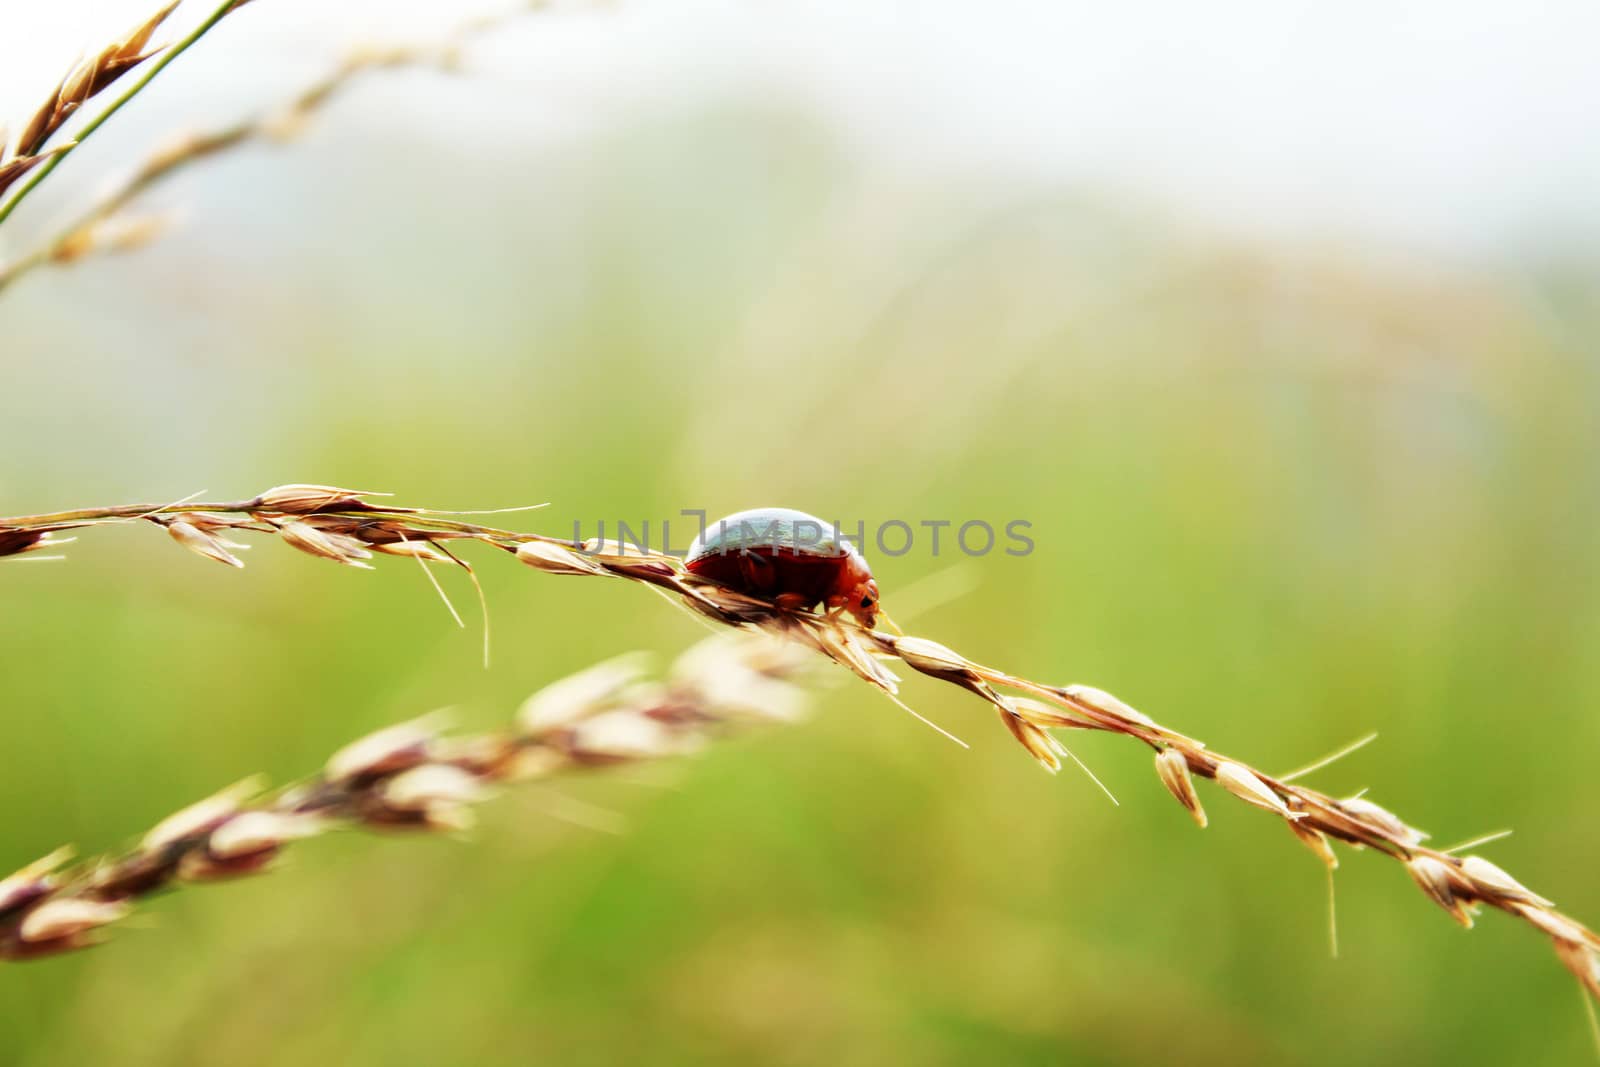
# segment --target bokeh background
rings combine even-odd
[[[522,521],[539,530],[777,503],[848,519],[1031,521],[1028,557],[875,557],[887,601],[916,631],[1029,676],[1106,687],[1163,720],[1272,770],[1292,768],[1375,728],[1381,741],[1314,779],[1332,792],[1362,789],[1447,842],[1514,826],[1487,854],[1581,917],[1600,919],[1598,503],[1600,286],[1593,8],[1247,4],[1070,11],[1051,4],[621,4],[532,14],[465,52],[462,72],[374,74],[291,144],[219,158],[142,202],[180,225],[151,249],[35,275],[0,299],[0,514],[320,481],[393,490],[406,502],[461,508],[552,502]],[[102,950],[0,971],[0,1063],[21,1065],[1161,1063],[1577,1063],[1593,1053],[1579,994],[1539,936],[1497,915],[1461,932],[1388,861],[1348,852],[1338,876],[1342,958],[1329,959],[1321,866],[1273,821],[1206,790],[1213,825],[1198,833],[1128,743],[1085,736],[1075,746],[1123,801],[1114,809],[1082,775],[1044,776],[975,700],[913,680],[907,698],[973,744],[959,750],[857,684],[820,684],[809,722],[728,743],[668,774],[599,776],[505,796],[468,841],[340,836],[299,847],[277,874],[157,900]],[[408,562],[364,575],[264,545],[235,573],[183,554],[152,529],[87,535],[64,564],[5,563],[0,608],[0,869],[72,841],[87,852],[120,846],[175,809],[253,771],[291,780],[360,732],[444,704],[467,726],[495,723],[538,685],[626,649],[674,655],[702,633],[684,614],[626,584],[557,579],[483,558],[498,657],[488,672]],[[268,107],[359,43],[437,38],[466,5],[255,0],[170,71],[5,227],[10,256],[165,135]],[[5,12],[0,112],[22,116],[77,52],[140,18],[143,2],[79,0]]]

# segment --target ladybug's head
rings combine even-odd
[[[869,576],[853,585],[846,595],[844,606],[846,610],[868,629],[875,629],[879,610],[880,594],[878,584]]]
[[[858,552],[847,546],[840,560],[840,566],[834,577],[830,594],[824,599],[829,610],[847,613],[868,629],[876,629],[880,608],[880,591],[867,562]]]

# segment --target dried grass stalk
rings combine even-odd
[[[284,143],[303,133],[311,119],[367,72],[405,68],[431,68],[451,72],[459,67],[461,48],[473,37],[497,29],[522,12],[545,6],[536,0],[498,15],[465,22],[444,40],[404,46],[354,49],[335,69],[281,104],[226,127],[176,136],[149,156],[102,197],[30,251],[0,268],[0,291],[38,267],[75,263],[90,255],[123,252],[141,248],[165,232],[168,222],[160,216],[128,214],[130,206],[143,194],[189,168],[225,152],[253,143]],[[0,167],[0,193],[4,192],[4,167]]]
[[[366,565],[373,555],[399,543],[439,553],[456,566],[467,567],[450,549],[451,542],[478,541],[514,554],[525,564],[552,574],[616,577],[664,590],[701,615],[737,629],[765,632],[820,653],[898,701],[899,680],[886,664],[897,661],[907,668],[972,693],[993,706],[1013,735],[1040,764],[1055,772],[1066,749],[1048,732],[1060,727],[1113,733],[1143,743],[1155,753],[1157,778],[1202,827],[1206,823],[1193,778],[1213,779],[1229,794],[1277,818],[1330,869],[1338,861],[1330,841],[1379,852],[1401,863],[1424,894],[1466,927],[1484,905],[1511,915],[1550,937],[1558,958],[1596,999],[1600,992],[1600,936],[1487,860],[1426,847],[1426,835],[1367,798],[1340,799],[1256,769],[1163,725],[1099,688],[1043,684],[984,665],[928,639],[864,629],[849,618],[794,610],[716,585],[687,572],[676,557],[625,546],[590,544],[470,524],[435,511],[373,503],[371,493],[314,485],[279,486],[247,501],[211,504],[136,505],[0,520],[0,556],[44,547],[63,531],[115,522],[140,521],[167,527],[183,524],[173,538],[207,558],[237,566],[224,537],[243,530],[277,536],[292,547],[335,562]]]
[[[148,46],[152,36],[178,6],[178,0],[172,0],[121,38],[107,45],[97,53],[77,61],[20,130],[9,152],[4,144],[0,148],[0,192],[28,170],[39,159],[51,137],[87,102],[107,89],[122,76],[162,50]]]
[[[689,649],[663,679],[649,679],[638,656],[612,660],[560,681],[529,698],[507,730],[473,736],[446,736],[437,715],[402,723],[364,737],[334,754],[316,778],[270,793],[251,780],[229,788],[163,820],[127,851],[67,867],[71,850],[61,849],[0,881],[0,960],[31,960],[94,945],[143,898],[180,885],[263,873],[290,843],[341,828],[443,832],[462,831],[472,825],[475,807],[505,785],[561,774],[691,753],[716,736],[752,723],[792,720],[803,705],[802,691],[791,679],[809,658],[792,645],[757,635],[721,634]]]
[[[247,0],[225,0],[188,34],[166,46],[151,48],[149,40],[178,6],[177,0],[172,0],[118,40],[74,65],[21,129],[11,150],[0,144],[0,224],[35,189],[64,158],[142,90],[174,60]],[[109,88],[126,73],[141,66],[144,73],[124,93],[78,131],[77,139],[47,149],[47,143],[86,103]],[[8,201],[4,199],[8,188],[27,177]]]

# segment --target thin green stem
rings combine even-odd
[[[158,57],[145,68],[139,78],[112,103],[77,132],[73,148],[56,154],[37,168],[4,205],[0,205],[0,224],[4,223],[20,202],[50,174],[68,154],[76,150],[113,115],[154,80],[170,63],[195,43],[227,15],[238,6],[241,0],[224,0],[209,16],[185,36],[172,44]]]

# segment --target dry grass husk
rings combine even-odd
[[[707,741],[742,725],[795,718],[803,707],[803,692],[791,680],[807,658],[792,645],[755,635],[720,634],[689,649],[662,679],[649,679],[638,657],[622,656],[555,683],[526,700],[510,728],[465,738],[445,735],[439,716],[427,716],[370,734],[334,754],[316,777],[271,793],[252,781],[241,782],[164,820],[131,849],[66,868],[71,852],[63,848],[0,881],[0,959],[25,961],[88,947],[103,939],[105,928],[126,917],[141,898],[181,885],[263,873],[291,842],[343,828],[430,832],[458,832],[471,826],[475,806],[509,784],[694,752]]]
[[[40,267],[73,264],[89,256],[136,250],[162,235],[168,224],[162,217],[129,211],[141,196],[180,173],[215,156],[254,143],[284,143],[304,131],[313,118],[366,73],[405,68],[457,69],[461,48],[473,37],[492,31],[522,13],[544,7],[536,0],[498,15],[466,21],[443,40],[408,45],[354,49],[334,69],[282,103],[225,127],[176,135],[142,161],[98,199],[27,252],[0,267],[0,291]],[[0,201],[7,185],[64,148],[44,150],[40,141],[39,153],[0,163]],[[141,44],[176,5],[165,8],[140,30],[106,53],[118,74],[133,64],[117,58],[131,46]],[[77,105],[41,127],[44,141],[76,110]],[[83,84],[97,92],[111,82],[96,87],[92,78]],[[30,130],[43,121],[44,110],[30,124]],[[59,104],[63,90],[58,88],[54,98]],[[62,85],[76,85],[71,75]]]
[[[245,5],[249,0],[225,0],[187,34],[165,46],[151,47],[152,37],[179,5],[180,0],[172,0],[124,36],[74,64],[21,129],[8,150],[6,137],[0,134],[0,224],[4,221],[65,157],[149,84],[163,69],[229,15]],[[142,71],[137,81],[79,130],[76,139],[51,146],[48,142],[90,101],[105,92],[124,75],[140,67]],[[16,184],[16,191],[6,200],[7,191]]]
[[[1210,778],[1234,797],[1275,817],[1330,870],[1338,864],[1332,842],[1375,850],[1401,863],[1422,892],[1465,927],[1485,905],[1520,919],[1550,938],[1558,958],[1594,997],[1600,998],[1600,936],[1481,856],[1460,856],[1424,845],[1426,835],[1365,797],[1340,799],[1263,772],[1159,723],[1098,688],[1044,684],[978,663],[941,644],[922,638],[864,629],[847,617],[796,611],[710,583],[687,572],[676,557],[615,544],[588,544],[472,524],[434,511],[375,503],[371,493],[317,485],[286,485],[247,500],[228,503],[124,506],[0,520],[0,556],[49,547],[64,531],[114,522],[144,522],[162,526],[180,544],[215,561],[240,566],[229,537],[241,530],[273,535],[299,550],[340,564],[365,567],[379,554],[405,555],[422,561],[468,567],[452,550],[452,543],[475,540],[514,554],[533,568],[556,574],[618,577],[667,591],[699,614],[731,627],[774,635],[822,654],[898,701],[899,680],[886,664],[897,661],[915,672],[958,686],[992,705],[1010,732],[1042,766],[1054,773],[1069,753],[1051,731],[1064,728],[1110,732],[1141,742],[1154,752],[1157,778],[1202,827],[1206,819],[1193,778]]]
[[[67,144],[48,149],[48,142],[85,104],[106,90],[125,74],[157,54],[162,49],[149,46],[152,36],[178,6],[178,0],[173,0],[121,37],[91,56],[80,59],[48,94],[12,142],[0,136],[0,195],[21,178],[52,155],[69,150],[73,145]]]

